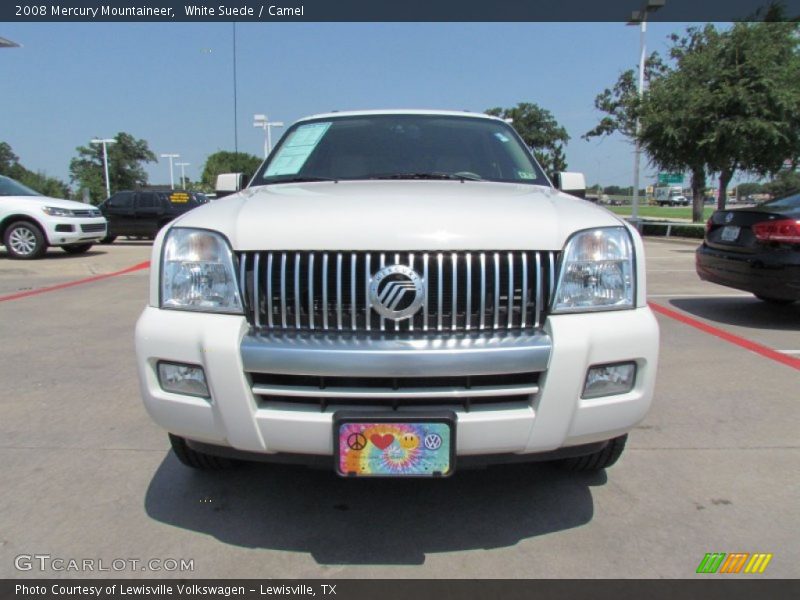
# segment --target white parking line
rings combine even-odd
[[[786,354],[800,354],[800,350],[779,350],[779,352]]]
[[[648,273],[661,272],[691,272],[693,273],[697,271],[694,269],[648,269],[647,271]]]

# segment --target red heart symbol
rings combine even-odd
[[[379,449],[384,450],[394,441],[394,436],[391,434],[377,435],[379,434],[373,434],[370,438],[373,444],[379,448]]]

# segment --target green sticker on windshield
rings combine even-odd
[[[292,132],[290,136],[280,148],[277,155],[272,159],[265,174],[266,177],[297,174],[330,127],[332,122],[324,122],[322,123],[313,123],[300,126]]]
[[[520,179],[535,179],[535,175],[533,172],[522,170],[517,170],[517,174]]]

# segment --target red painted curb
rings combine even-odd
[[[648,302],[651,309],[658,313],[671,318],[709,334],[722,339],[747,350],[754,352],[774,361],[784,364],[795,369],[800,370],[800,359],[794,358],[762,345],[730,333],[712,326],[673,310],[652,302]]]
[[[141,270],[149,268],[151,261],[146,261],[118,271],[94,276],[34,290],[26,291],[4,296],[0,296],[0,302],[18,299],[37,295],[97,281]]]

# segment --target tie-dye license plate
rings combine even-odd
[[[399,421],[377,420],[353,421],[344,419],[336,422],[335,435],[337,472],[342,476],[404,477],[447,476],[453,472],[453,422],[445,420],[437,421]]]

